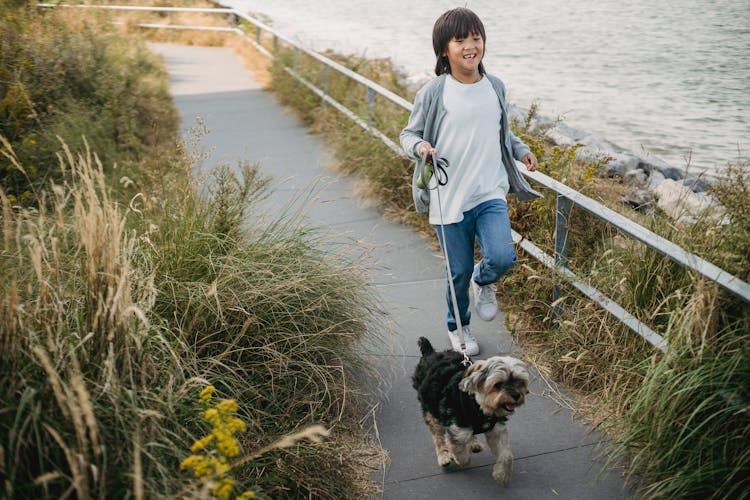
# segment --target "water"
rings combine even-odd
[[[654,155],[682,169],[690,164],[690,172],[717,175],[730,163],[746,157],[750,141],[750,0],[632,0],[625,2],[618,0],[473,0],[467,5],[483,19],[488,37],[485,68],[505,81],[510,101],[525,108],[536,101],[543,115],[563,118],[567,124],[613,142],[640,155]],[[224,4],[269,17],[274,28],[317,50],[332,49],[340,53],[389,58],[417,83],[430,77],[435,61],[431,43],[431,29],[438,15],[457,4],[443,1],[363,0],[224,0]]]

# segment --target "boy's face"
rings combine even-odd
[[[448,59],[451,69],[451,74],[460,80],[469,79],[466,83],[472,83],[478,79],[479,73],[478,68],[484,54],[484,43],[480,33],[471,33],[465,38],[452,38],[449,43],[444,54]]]

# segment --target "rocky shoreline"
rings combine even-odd
[[[669,164],[654,156],[640,156],[609,141],[576,129],[560,121],[545,117],[535,116],[530,123],[533,127],[545,129],[547,138],[555,145],[562,147],[570,147],[576,144],[584,144],[576,152],[578,159],[585,161],[595,161],[604,157],[611,158],[602,168],[601,172],[604,176],[621,179],[626,188],[622,202],[639,211],[646,211],[658,208],[677,222],[693,223],[699,217],[707,213],[720,217],[723,211],[715,197],[710,193],[711,181],[702,175],[695,175]],[[525,120],[528,111],[511,104],[508,109],[511,117],[521,121]]]

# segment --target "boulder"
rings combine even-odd
[[[706,215],[721,218],[725,212],[716,202],[713,198],[704,194],[695,193],[681,182],[670,179],[666,179],[657,186],[653,191],[654,195],[657,200],[657,206],[671,218],[679,222],[690,223],[694,222],[698,217]]]
[[[638,169],[627,170],[623,176],[623,180],[625,184],[630,186],[635,187],[641,188],[647,185],[648,178],[648,174],[644,170]]]
[[[666,177],[662,173],[658,171],[652,171],[647,179],[648,183],[647,188],[650,191],[654,191],[658,185],[665,181]]]
[[[693,191],[695,193],[706,193],[712,186],[702,178],[694,176],[689,176],[683,180],[683,184]]]
[[[637,167],[644,170],[647,172],[657,171],[663,174],[667,179],[676,180],[680,180],[684,178],[684,171],[670,165],[663,161],[652,158],[648,159],[641,159]]]
[[[643,189],[634,187],[625,191],[622,202],[635,210],[640,211],[648,210],[654,206],[655,200],[653,193],[646,189]]]
[[[639,158],[629,153],[615,152],[613,153],[600,153],[603,155],[607,155],[611,158],[610,161],[601,168],[601,173],[609,177],[620,177],[624,178],[631,172],[643,172],[644,177],[646,174],[644,171],[638,168],[639,162]]]

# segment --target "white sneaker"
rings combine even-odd
[[[466,353],[469,356],[473,356],[479,354],[479,348],[475,337],[471,333],[469,324],[462,327],[463,334]],[[453,350],[456,352],[461,353],[461,346],[460,337],[457,330],[453,331],[449,331],[449,336]]]
[[[490,284],[482,286],[479,285],[471,278],[471,285],[475,301],[475,309],[480,318],[485,321],[492,321],[495,317],[498,311],[498,306],[496,296],[496,288],[495,284]]]

